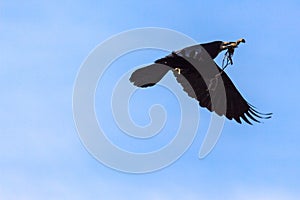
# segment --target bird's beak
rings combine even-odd
[[[240,39],[235,42],[223,42],[222,47],[221,45],[221,50],[225,50],[231,48],[237,48],[240,43],[244,43],[246,42],[245,39],[241,38],[243,39]]]

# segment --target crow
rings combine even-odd
[[[227,66],[233,64],[232,58],[235,48],[237,48],[240,43],[245,43],[245,39],[240,39],[235,42],[230,42],[216,41],[187,47],[181,50],[175,51],[163,58],[157,60],[152,64],[142,68],[138,69],[132,73],[130,80],[135,86],[144,88],[153,86],[161,80],[167,72],[172,71],[178,81],[189,96],[196,99],[201,107],[206,107],[209,111],[217,113],[220,116],[225,115],[229,120],[233,119],[239,123],[242,123],[241,119],[252,125],[251,120],[259,123],[261,119],[267,119],[271,118],[272,113],[262,113],[257,111],[256,108],[245,100],[228,76],[224,71]],[[221,68],[213,61],[221,52],[226,50],[223,60]]]

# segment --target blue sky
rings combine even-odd
[[[299,94],[299,27],[300,3],[296,1],[266,1],[262,2],[246,1],[192,1],[188,2],[162,1],[75,1],[7,1],[0,2],[0,39],[1,45],[0,68],[0,86],[2,94],[0,101],[1,122],[0,131],[0,199],[144,199],[149,200],[192,199],[299,199],[300,155],[299,146],[298,115],[300,108],[298,104]],[[235,65],[226,70],[247,100],[263,111],[275,113],[272,119],[253,126],[241,125],[227,120],[220,140],[209,156],[202,160],[198,160],[198,152],[204,136],[206,124],[210,115],[205,109],[200,109],[201,121],[196,139],[189,150],[174,164],[162,170],[153,173],[136,175],[119,172],[102,165],[87,152],[77,135],[72,112],[72,95],[75,79],[82,62],[97,45],[113,35],[126,30],[150,26],[173,29],[191,37],[200,43],[215,40],[235,40],[242,37],[248,42],[239,48],[234,57]],[[117,74],[117,67],[123,65],[129,69],[134,62],[148,63],[166,54],[160,51],[156,52],[146,51],[122,57],[118,62],[114,63],[113,74]],[[165,93],[158,87],[144,93],[153,101]],[[171,116],[177,115],[171,106],[166,106]],[[147,123],[147,118],[141,118],[141,123]],[[141,107],[145,104],[137,103]],[[154,146],[163,144],[158,142]]]

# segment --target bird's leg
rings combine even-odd
[[[181,72],[181,69],[180,68],[176,68],[174,69],[180,76]]]

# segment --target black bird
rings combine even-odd
[[[216,112],[220,116],[225,115],[229,120],[233,119],[240,123],[241,123],[241,118],[247,123],[252,124],[251,121],[260,122],[257,118],[264,119],[271,118],[272,113],[268,113],[266,114],[258,112],[255,108],[244,99],[228,76],[224,71],[227,66],[233,64],[232,58],[235,48],[237,48],[240,43],[245,43],[245,39],[240,39],[235,42],[228,42],[216,41],[208,43],[191,46],[178,51],[173,52],[165,57],[157,60],[153,64],[139,69],[132,73],[130,80],[136,86],[144,88],[147,87],[152,86],[159,82],[168,71],[172,71],[178,81],[182,86],[184,91],[191,97],[197,99],[201,107],[206,107],[208,110]],[[227,50],[224,56],[221,68],[213,61],[223,50]]]

